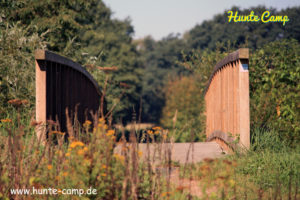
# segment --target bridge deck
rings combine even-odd
[[[194,163],[202,161],[205,158],[218,158],[224,155],[225,152],[223,150],[216,142],[198,142],[196,143],[177,143],[169,144],[171,143],[157,144],[149,144],[150,155],[151,161],[155,161],[162,160],[159,158],[165,158],[165,156],[169,155],[168,152],[171,152],[171,160],[176,161],[180,163],[184,163],[188,162],[189,163],[194,162]],[[147,144],[143,144],[139,143],[138,146],[138,151],[142,152],[142,159],[146,159],[148,154],[147,148]],[[121,154],[122,148],[122,144],[118,144],[113,152]],[[126,144],[129,145],[131,144]]]

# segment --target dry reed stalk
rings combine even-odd
[[[69,114],[68,108],[67,107],[65,113],[66,111],[67,127],[68,134],[70,138],[74,138],[75,134],[74,136],[74,131],[72,126]]]

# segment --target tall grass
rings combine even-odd
[[[292,149],[283,142],[275,130],[252,130],[252,142],[251,149],[246,152],[238,152],[220,159],[205,159],[201,163],[181,164],[173,162],[171,149],[174,139],[170,138],[171,133],[158,127],[147,131],[137,132],[134,123],[127,140],[123,131],[120,138],[117,142],[117,131],[109,129],[104,119],[95,117],[92,122],[87,120],[81,127],[68,124],[68,132],[71,133],[68,142],[64,142],[64,133],[60,132],[58,124],[52,121],[48,121],[48,139],[44,142],[37,139],[35,130],[39,125],[28,112],[19,107],[1,120],[0,133],[0,199],[295,199],[300,199],[299,189],[300,181],[300,151],[299,147]],[[66,189],[71,188],[87,190],[91,187],[97,190],[97,195],[35,195],[31,196],[25,195],[14,195],[10,194],[10,189],[25,188],[29,189],[33,187],[41,189],[46,188]],[[138,141],[146,141],[147,149],[142,151]],[[174,178],[178,167],[181,169],[179,179]],[[193,154],[193,144],[191,144],[189,154]]]
[[[190,172],[188,176],[183,174],[183,167],[181,170],[181,176],[198,181],[199,190],[202,190],[202,198],[207,199],[290,199],[296,200],[300,198],[299,190],[300,180],[300,154],[299,147],[293,149],[287,146],[283,140],[280,140],[278,133],[274,130],[267,130],[257,129],[252,132],[252,140],[251,149],[246,152],[236,152],[235,154],[227,156],[221,159],[206,159],[202,162],[198,164],[192,164],[188,166]]]
[[[68,124],[69,141],[64,143],[64,137],[65,133],[60,132],[58,124],[52,121],[48,121],[48,136],[47,140],[43,142],[36,137],[35,130],[40,125],[28,116],[21,120],[21,113],[17,111],[1,122],[0,135],[0,199],[113,199],[153,199],[176,198],[183,195],[174,190],[174,188],[170,183],[171,158],[170,151],[168,146],[163,147],[162,144],[168,142],[165,131],[158,127],[155,132],[152,131],[144,132],[143,136],[149,145],[150,139],[155,145],[155,152],[150,153],[149,147],[145,156],[139,149],[139,147],[134,129],[131,131],[129,144],[125,138],[124,132],[121,139],[117,144],[115,130],[109,129],[104,119],[95,117],[93,121],[86,121],[81,128]],[[88,190],[91,187],[97,190],[97,194],[80,196],[76,195],[12,195],[10,190],[23,188],[30,189],[34,187],[39,189],[48,188],[55,188],[59,190],[71,188]],[[119,151],[113,150],[117,145],[121,150]]]

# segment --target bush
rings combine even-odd
[[[199,141],[200,137],[203,141],[205,123],[203,114],[204,104],[201,92],[201,89],[198,84],[196,77],[189,76],[191,77],[181,77],[174,81],[170,81],[167,85],[165,91],[166,100],[166,104],[162,111],[162,115],[161,124],[165,127],[170,128],[174,128],[173,132],[175,132],[175,142],[185,142],[193,140],[195,141]],[[191,132],[196,133],[195,138],[191,139]]]
[[[299,102],[300,96],[300,44],[295,40],[283,40],[270,43],[262,48],[255,51],[250,57],[250,65],[249,69],[250,79],[250,98],[251,120],[251,127],[255,129],[256,128],[275,129],[280,134],[280,138],[285,141],[290,145],[294,146],[300,142],[300,106]]]
[[[34,82],[35,74],[34,51],[39,48],[44,48],[45,44],[42,37],[37,34],[29,34],[26,28],[23,28],[17,24],[13,25],[7,24],[5,27],[2,23],[0,26],[0,72],[1,70],[0,78],[0,91],[1,89],[0,98],[0,118],[5,117],[8,111],[11,111],[8,101],[14,99],[18,99],[27,100],[31,108],[34,104],[34,100],[35,88]]]

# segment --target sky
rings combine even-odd
[[[205,20],[212,19],[214,15],[222,13],[227,9],[229,9],[233,6],[238,6],[241,8],[249,8],[253,6],[264,5],[267,7],[272,7],[278,10],[289,7],[300,6],[300,0],[104,0],[105,4],[113,10],[113,18],[115,18],[123,20],[129,17],[133,26],[135,31],[134,38],[137,39],[150,35],[157,40],[161,39],[172,33],[177,34],[177,33],[182,34],[192,28],[197,24],[201,24]]]

